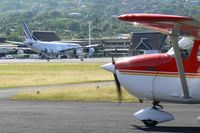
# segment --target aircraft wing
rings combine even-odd
[[[193,18],[182,16],[171,15],[155,14],[123,14],[125,15],[121,15],[117,18],[124,21],[133,22],[135,26],[137,26],[160,32],[166,34],[170,36],[172,41],[172,45],[174,50],[176,63],[178,71],[180,78],[183,94],[183,98],[187,99],[191,99],[191,96],[190,96],[186,78],[184,68],[183,62],[182,61],[180,49],[178,43],[178,37],[181,36],[189,36],[194,37],[194,38],[199,40],[200,38],[200,23],[193,19]]]
[[[88,48],[93,47],[97,47],[103,44],[93,44],[91,45],[87,45],[84,47]]]
[[[7,41],[5,42],[17,45],[24,45],[24,43],[22,42],[11,41]]]
[[[172,34],[172,32],[175,28],[179,27],[178,28],[177,34],[180,36],[190,36],[195,38],[200,39],[200,23],[194,19],[190,17],[181,16],[173,15],[154,14],[142,14],[139,13],[135,14],[127,14],[121,15],[117,18],[124,21],[133,22],[134,25],[137,26],[153,30],[166,34]]]

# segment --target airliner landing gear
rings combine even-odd
[[[141,110],[137,112],[134,114],[132,115],[135,117],[139,120],[143,122],[145,126],[151,127],[155,126],[159,123],[161,123],[169,121],[174,120],[174,116],[171,114],[162,110],[163,108],[163,106],[158,104],[160,103],[155,101],[153,103],[153,107],[149,107]]]

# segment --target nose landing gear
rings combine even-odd
[[[153,108],[158,109],[163,109],[163,106],[158,103],[160,102],[154,101],[153,101],[152,105],[153,103]]]
[[[160,103],[159,102],[155,102],[154,100],[153,105],[153,107],[149,107],[141,110],[137,112],[134,114],[133,115],[134,117],[143,122],[145,126],[151,127],[155,126],[159,123],[161,123],[169,121],[174,120],[174,116],[171,114],[162,110],[163,108],[163,106],[158,104]]]

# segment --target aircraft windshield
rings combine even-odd
[[[194,43],[193,38],[186,37],[182,37],[184,38],[180,39],[178,43],[180,48],[182,49],[180,50],[184,50],[188,53],[190,53],[192,47]],[[172,56],[174,56],[174,53],[173,46],[167,53]]]

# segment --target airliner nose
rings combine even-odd
[[[115,67],[112,63],[108,63],[108,64],[103,65],[100,67],[107,71],[114,73],[115,73]]]

